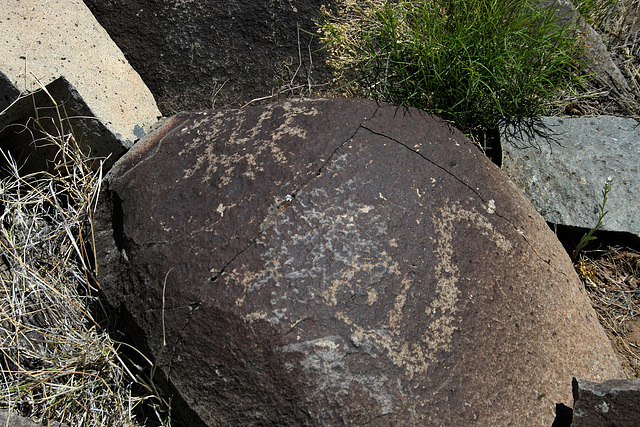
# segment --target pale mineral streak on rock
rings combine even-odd
[[[307,133],[305,129],[299,125],[295,124],[300,117],[300,116],[309,117],[313,117],[318,115],[318,110],[315,108],[305,108],[298,105],[294,106],[291,102],[285,101],[281,107],[287,112],[284,116],[284,121],[273,133],[271,139],[276,142],[286,136],[295,137],[302,139],[306,138]],[[273,148],[277,148],[274,144]]]
[[[492,199],[487,202],[487,213],[491,214],[495,213],[496,206],[495,205],[495,201]]]
[[[370,288],[368,289],[367,290],[367,302],[369,305],[373,305],[374,303],[378,301],[379,297],[378,294],[375,289]]]
[[[333,307],[343,300],[341,296],[359,290],[361,278],[358,274],[365,273],[365,277],[382,277],[386,274],[399,275],[398,265],[380,247],[379,242],[368,236],[359,236],[355,224],[370,223],[370,229],[376,231],[376,235],[384,234],[384,222],[369,205],[359,206],[353,201],[347,201],[345,205],[334,205],[331,198],[323,197],[327,192],[314,192],[321,196],[314,205],[303,208],[292,206],[292,210],[282,213],[271,226],[274,232],[280,236],[279,226],[286,222],[291,222],[290,215],[295,215],[317,229],[326,229],[323,233],[316,232],[288,235],[276,254],[272,248],[263,253],[262,257],[265,263],[265,268],[262,272],[243,277],[242,282],[250,286],[256,286],[269,280],[276,280],[280,277],[288,278],[294,274],[297,279],[322,277],[326,288],[318,290],[325,303]],[[301,246],[313,248],[309,253],[310,263],[306,269],[294,272],[284,269],[286,265],[281,264],[279,260],[297,252]],[[329,271],[314,263],[314,260],[321,260],[329,253],[333,256],[336,268]],[[344,191],[343,186],[350,186],[354,183],[345,183],[337,188],[338,193]],[[232,278],[241,271],[244,275],[244,271],[241,267],[238,271],[229,272]],[[342,237],[349,234],[349,239],[345,242]]]
[[[222,203],[220,203],[217,208],[216,211],[222,218],[224,215],[225,211],[237,205],[234,203],[231,204],[226,206]]]
[[[302,116],[314,117],[319,112],[315,109],[303,109],[284,103],[282,109],[287,112],[280,117],[281,121],[279,127],[270,133],[270,142],[257,137],[264,130],[263,123],[273,117],[273,107],[267,107],[254,123],[247,123],[248,117],[240,111],[233,121],[227,122],[225,128],[233,129],[228,142],[242,148],[238,151],[231,154],[217,153],[215,144],[210,144],[204,151],[204,155],[198,155],[195,159],[195,164],[186,169],[182,179],[189,179],[203,168],[206,169],[202,179],[202,183],[208,183],[220,167],[225,173],[220,184],[224,186],[230,185],[236,165],[245,163],[249,166],[244,170],[243,175],[252,180],[256,179],[256,174],[264,171],[265,164],[273,160],[283,165],[287,165],[287,156],[276,143],[283,138],[296,138],[303,142],[307,134],[304,129],[293,124],[293,119]],[[192,138],[177,155],[182,156],[196,150],[200,151],[201,138]],[[192,133],[197,133],[204,123],[212,119],[197,120],[191,125],[181,130],[186,137]],[[215,139],[216,130],[207,134],[207,139]]]

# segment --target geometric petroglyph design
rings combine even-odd
[[[244,112],[240,111],[232,118],[226,118],[227,122],[233,121],[232,132],[227,138],[226,144],[243,148],[231,153],[222,153],[216,152],[217,145],[213,142],[218,139],[218,132],[224,132],[230,124],[226,122],[227,127],[203,126],[202,122],[197,120],[187,128],[182,128],[181,133],[196,133],[190,138],[185,138],[187,142],[178,154],[179,157],[189,153],[194,150],[201,150],[203,141],[211,141],[202,154],[194,159],[195,164],[184,171],[182,179],[188,179],[204,168],[206,172],[202,174],[204,184],[220,169],[224,171],[220,179],[220,185],[225,186],[231,182],[233,172],[237,164],[245,164],[246,169],[243,175],[250,179],[255,179],[258,173],[264,172],[264,158],[268,157],[281,164],[287,164],[287,158],[278,143],[282,138],[305,140],[306,134],[305,129],[292,123],[295,118],[305,116],[317,116],[319,111],[315,108],[304,108],[286,102],[278,107],[285,111],[284,115],[281,110],[275,115],[282,119],[277,127],[270,132],[270,141],[259,136],[259,132],[264,132],[265,122],[272,120],[274,113],[273,107],[267,106],[255,122],[248,124]],[[224,112],[211,114],[205,120],[215,123],[225,116]]]
[[[377,357],[384,353],[411,378],[418,373],[424,373],[440,352],[448,350],[455,327],[460,294],[458,287],[459,272],[453,260],[454,249],[452,240],[456,227],[471,227],[506,254],[511,250],[511,244],[486,218],[496,206],[490,206],[483,213],[463,208],[458,201],[446,202],[430,216],[435,234],[430,241],[433,246],[432,254],[436,259],[431,287],[435,286],[429,302],[411,300],[424,297],[423,284],[401,271],[401,265],[386,252],[385,246],[392,247],[397,243],[387,237],[387,225],[374,206],[360,204],[349,198],[339,206],[333,205],[326,190],[317,188],[311,191],[306,201],[299,195],[295,203],[279,216],[273,226],[277,233],[267,242],[258,244],[268,245],[262,255],[265,265],[263,271],[250,273],[240,267],[230,272],[230,279],[244,287],[244,292],[235,304],[244,305],[246,295],[264,286],[270,288],[271,308],[269,312],[259,309],[246,316],[247,320],[265,319],[275,325],[282,323],[292,329],[303,319],[289,317],[286,307],[292,304],[305,304],[314,299],[320,299],[323,305],[334,310],[332,316],[347,325],[352,332],[348,338],[352,345]],[[308,342],[288,345],[281,351],[294,351],[297,345],[311,346],[319,352],[345,352],[349,349],[342,340],[315,337]],[[369,317],[363,322],[347,308],[349,299],[361,295],[361,301],[370,306],[368,313],[375,313],[374,318]],[[390,309],[380,304],[385,287],[391,286],[395,297]],[[357,184],[351,180],[338,185],[336,191],[357,194]],[[415,328],[407,337],[407,325]]]
[[[462,222],[474,224],[482,236],[490,236],[501,250],[508,252],[511,248],[511,244],[503,235],[495,230],[482,214],[462,208],[459,202],[443,203],[442,208],[432,218],[436,233],[434,253],[437,259],[434,273],[435,281],[435,298],[425,307],[423,320],[414,319],[415,314],[407,315],[405,308],[414,287],[423,285],[399,274],[397,263],[389,259],[384,251],[379,252],[380,257],[376,262],[383,265],[396,276],[400,289],[395,299],[393,309],[386,313],[386,321],[376,328],[365,328],[350,318],[347,312],[339,311],[336,315],[353,329],[351,340],[355,342],[372,342],[385,349],[395,364],[404,368],[410,379],[417,373],[425,373],[431,362],[436,361],[437,352],[448,350],[455,327],[455,315],[458,307],[459,291],[457,284],[459,277],[458,269],[452,260],[454,252],[452,238],[455,228]],[[408,341],[402,337],[408,323],[420,321],[424,329],[419,338]],[[340,284],[350,287],[348,278]],[[366,242],[368,246],[374,242]]]

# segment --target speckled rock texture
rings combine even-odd
[[[634,378],[625,380],[611,380],[600,383],[596,383],[579,379],[573,379],[574,406],[572,427],[630,426],[636,426],[640,421],[640,379]]]
[[[40,427],[43,425],[28,418],[23,417],[18,415],[11,411],[5,410],[0,410],[0,426],[15,427]],[[62,424],[57,422],[49,422],[47,425],[50,427],[68,427],[66,424]]]
[[[167,116],[186,110],[239,107],[254,99],[276,95],[281,88],[286,96],[290,96],[289,88],[295,93],[302,93],[302,88],[330,83],[332,76],[316,33],[321,5],[331,6],[335,0],[215,0],[201,1],[167,0],[84,0],[97,19],[123,51],[132,65],[140,74],[153,93],[163,114]],[[314,86],[313,91],[320,90],[322,86]]]
[[[71,124],[81,140],[89,146],[93,156],[111,156],[107,163],[112,162],[151,128],[161,115],[151,93],[140,77],[129,64],[120,50],[81,0],[3,0],[0,12],[0,111],[11,106],[0,118],[0,129],[13,122],[25,123],[26,118],[35,116],[33,110],[34,100],[28,97],[12,105],[19,97],[38,91],[45,85],[58,104],[64,119],[70,118]],[[43,117],[53,117],[54,124],[60,120],[48,96],[41,92],[35,100],[43,123],[48,121]]]
[[[602,230],[631,233],[640,237],[640,198],[637,193],[640,186],[640,126],[635,119],[609,116],[576,118],[542,117],[527,130],[511,124],[501,127],[502,169],[526,195],[544,218],[552,223],[590,229],[598,223],[599,206],[603,201],[602,191],[608,176],[613,179],[606,207],[609,212],[603,219]]]
[[[564,250],[541,217],[513,184],[458,131],[424,112],[361,100],[298,100],[239,110],[194,112],[175,115],[133,147],[107,175],[95,227],[100,284],[109,302],[125,315],[137,345],[151,356],[181,405],[177,410],[189,425],[552,425],[556,402],[571,403],[573,375],[598,381],[622,376],[619,364]]]

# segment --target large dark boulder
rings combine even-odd
[[[629,427],[638,425],[640,421],[640,378],[611,380],[600,383],[596,383],[574,378],[573,383],[574,406],[572,427],[591,427],[612,426]]]
[[[301,88],[330,82],[331,74],[315,33],[321,4],[333,4],[331,0],[274,0],[270,1],[232,0],[182,1],[172,0],[84,0],[87,5],[101,24],[124,53],[131,64],[141,76],[153,94],[162,113],[167,116],[180,111],[211,108],[215,100],[215,107],[240,106],[253,99],[271,95],[274,90],[299,87],[292,92],[301,93]]]
[[[618,362],[565,252],[544,221],[514,185],[457,130],[422,112],[363,100],[297,100],[241,110],[180,113],[131,148],[107,175],[96,225],[99,280],[108,301],[129,318],[130,331],[140,347],[152,357],[193,423],[212,425],[552,425],[556,403],[572,401],[572,376],[600,381],[622,376]]]

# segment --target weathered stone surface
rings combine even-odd
[[[132,69],[119,49],[81,0],[54,0],[45,2],[33,0],[5,0],[0,11],[0,111],[5,110],[20,96],[35,92],[46,86],[56,101],[63,104],[63,118],[72,117],[71,124],[96,157],[112,154],[112,162],[137,140],[144,135],[158,119],[160,114],[152,95],[138,74]],[[0,118],[0,129],[14,122],[24,123],[28,117],[36,117],[33,110],[34,100],[28,97],[10,107]],[[52,116],[55,123],[59,122],[56,111],[51,106],[49,97],[42,92],[37,95],[38,116],[46,123],[45,117]],[[17,135],[3,132],[3,140],[15,140]],[[18,126],[15,132],[24,130]]]
[[[166,0],[85,0],[87,4],[98,20],[124,52],[131,64],[140,74],[153,93],[163,114],[168,116],[181,111],[211,108],[215,100],[215,108],[234,106],[239,107],[254,99],[272,95],[274,88],[328,83],[331,77],[318,41],[314,34],[321,5],[331,5],[333,0],[276,0],[265,2],[249,0],[186,1]]]
[[[28,418],[23,417],[18,415],[13,412],[6,410],[0,410],[0,426],[17,427],[39,427],[42,425]],[[69,427],[65,424],[62,424],[57,422],[52,422],[48,423],[48,427]]]
[[[166,120],[160,128],[135,145],[109,172],[95,226],[100,284],[108,300],[130,318],[131,331],[141,348],[150,353],[173,390],[184,401],[190,423],[213,425],[468,425],[552,425],[556,403],[571,401],[570,379],[575,375],[599,381],[623,375],[564,249],[521,192],[457,130],[423,112],[360,100],[342,99],[286,102],[240,110],[182,113]]]
[[[572,427],[637,426],[640,420],[640,379],[614,380],[597,383],[574,378],[573,383],[574,405]]]
[[[588,228],[595,226],[598,218],[598,205],[603,202],[602,191],[606,178],[612,177],[613,181],[606,208],[609,212],[604,220],[602,230],[622,231],[640,235],[640,199],[637,192],[640,187],[640,128],[634,119],[608,116],[584,118],[542,117],[540,122],[527,132],[522,132],[512,124],[501,128],[501,141],[503,152],[502,169],[523,191],[543,217],[548,221],[557,224]]]

